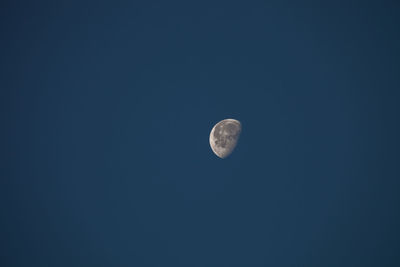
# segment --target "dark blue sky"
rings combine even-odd
[[[96,1],[92,3],[53,1],[49,3],[37,1],[4,1],[0,4],[1,50],[0,109],[1,113],[0,266],[323,266],[400,266],[400,178],[399,164],[400,28],[399,5],[392,1],[327,4],[293,1],[218,2],[168,1]],[[221,160],[212,153],[208,143],[209,132],[216,121],[234,117],[242,122],[243,130],[238,146],[229,158]]]

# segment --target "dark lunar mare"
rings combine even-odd
[[[215,144],[219,147],[225,148],[229,142],[236,140],[240,132],[236,123],[229,122],[225,122],[216,126],[215,131],[214,129]]]

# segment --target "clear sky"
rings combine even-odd
[[[0,90],[1,139],[0,144],[0,265],[5,266],[306,266],[400,266],[399,98],[400,94],[400,9],[396,1],[354,1],[339,3],[299,1],[93,1],[2,1],[0,5]],[[224,161],[213,154],[208,143],[209,132],[215,123],[227,117],[242,121],[242,134],[234,153]]]

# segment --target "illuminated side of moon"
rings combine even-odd
[[[217,123],[212,129],[209,138],[210,145],[212,150],[217,156],[221,158],[225,158],[231,154],[236,146],[241,132],[241,124],[238,120],[232,119],[226,119]]]

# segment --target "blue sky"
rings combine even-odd
[[[399,6],[392,1],[313,4],[299,1],[251,2],[169,2],[109,1],[52,3],[3,1],[1,10],[2,54],[0,88],[2,129],[1,154],[1,266],[396,266],[400,264],[398,249],[400,216],[399,211],[399,74],[400,53]],[[215,123],[226,118],[235,118],[242,122],[241,138],[233,154],[223,161],[213,154],[208,143],[209,132]]]

